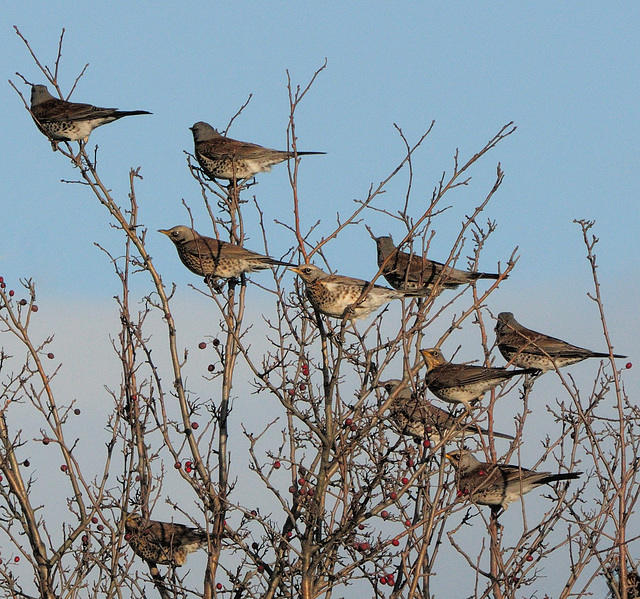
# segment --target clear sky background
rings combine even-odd
[[[124,119],[93,132],[90,143],[99,145],[100,175],[125,204],[130,167],[141,167],[142,180],[137,185],[141,222],[150,229],[148,246],[165,280],[179,284],[178,301],[204,309],[204,300],[186,285],[199,282],[180,265],[171,242],[154,231],[188,221],[181,200],[193,206],[196,228],[208,229],[199,189],[187,169],[184,150],[192,151],[191,125],[201,119],[223,129],[251,93],[252,101],[230,130],[230,136],[284,150],[289,112],[286,69],[295,84],[304,85],[327,58],[328,65],[297,112],[298,149],[327,151],[327,155],[302,159],[299,190],[306,226],[323,217],[317,238],[331,231],[333,214],[349,215],[354,199],[365,199],[369,187],[385,178],[403,157],[404,149],[393,123],[414,143],[435,119],[434,129],[414,158],[414,201],[428,201],[443,171],[451,172],[456,147],[464,160],[476,152],[504,125],[513,120],[519,129],[472,168],[472,185],[447,196],[454,208],[437,223],[431,258],[445,260],[463,218],[488,194],[499,161],[507,176],[484,214],[499,224],[482,255],[480,267],[490,272],[518,246],[521,258],[512,276],[488,302],[492,311],[512,310],[522,323],[598,351],[605,348],[595,304],[586,296],[593,288],[581,232],[572,219],[596,220],[598,269],[614,347],[639,364],[626,375],[627,389],[637,397],[640,362],[636,357],[640,335],[638,226],[640,181],[640,5],[635,3],[373,2],[124,3],[117,2],[13,3],[4,7],[0,34],[2,75],[30,94],[14,74],[17,70],[32,82],[44,82],[11,25],[17,25],[45,65],[53,66],[61,29],[66,28],[59,82],[66,92],[86,62],[90,65],[71,100],[124,109],[147,109],[155,114]],[[60,183],[77,175],[37,129],[7,82],[0,87],[4,157],[0,164],[0,274],[15,285],[18,277],[31,277],[37,284],[42,335],[55,334],[56,353],[66,357],[59,384],[89,409],[100,395],[110,354],[107,333],[119,327],[113,297],[120,290],[111,266],[94,241],[118,253],[123,237],[109,227],[107,213],[85,188]],[[273,221],[290,218],[291,198],[286,166],[280,164],[253,189],[265,212],[272,255],[281,255],[295,244]],[[334,269],[363,279],[376,273],[375,247],[362,223],[325,250]],[[407,178],[403,173],[376,205],[401,209]],[[189,320],[185,309],[180,342],[194,348],[203,333],[201,322]],[[391,220],[370,213],[364,217],[377,234],[402,234]],[[261,237],[251,218],[247,247],[261,250]],[[86,380],[77,378],[77,365],[87,370]],[[597,365],[579,366],[591,377]],[[110,374],[112,385],[120,379],[117,371]]]

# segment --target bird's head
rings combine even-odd
[[[305,283],[311,283],[317,280],[325,278],[330,275],[328,275],[318,267],[312,264],[307,263],[294,267],[289,267],[289,269],[296,273],[302,278]]]
[[[158,232],[165,234],[177,245],[179,245],[193,240],[199,237],[199,235],[196,231],[185,225],[179,225],[167,230],[160,229]]]
[[[429,370],[446,363],[446,361],[441,352],[439,348],[430,348],[426,349],[421,349],[420,352],[424,360],[426,365]]]
[[[206,141],[220,137],[221,137],[220,133],[210,125],[208,123],[200,121],[195,123],[190,129],[192,132],[194,138],[194,142]]]
[[[36,84],[31,86],[31,106],[32,108],[37,105],[55,98],[49,93],[47,86],[40,84]]]

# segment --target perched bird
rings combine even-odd
[[[504,358],[510,363],[520,367],[534,368],[541,372],[574,364],[588,358],[609,358],[611,354],[595,352],[570,344],[561,340],[526,328],[518,323],[511,312],[503,312],[498,315],[497,323],[495,328],[497,345]],[[616,358],[627,358],[623,355],[612,354]]]
[[[419,394],[414,393],[411,387],[408,385],[399,391],[389,408],[390,418],[394,423],[399,433],[410,436],[419,441],[426,439],[437,445],[444,437],[448,441],[452,441],[468,435],[490,435],[489,431],[474,423],[464,424],[452,414],[434,405]],[[389,395],[393,394],[401,382],[398,378],[385,381],[378,384],[385,389]],[[493,431],[493,437],[514,440],[513,436]]]
[[[219,179],[234,180],[249,178],[260,172],[270,172],[272,166],[297,156],[319,154],[324,154],[324,152],[298,152],[274,150],[250,143],[236,140],[223,136],[210,125],[204,122],[196,122],[191,129],[194,139],[195,156],[207,176],[212,179]]]
[[[299,275],[305,283],[308,297],[313,306],[323,314],[337,318],[342,318],[347,314],[350,319],[359,319],[364,318],[381,306],[392,300],[401,298],[412,293],[399,291],[376,285],[372,286],[362,301],[358,303],[357,307],[353,307],[370,283],[364,280],[345,276],[328,274],[313,264],[303,264],[296,267],[289,268]]]
[[[436,348],[420,350],[428,370],[425,380],[426,386],[440,399],[453,403],[461,403],[471,412],[471,403],[481,398],[484,393],[515,376],[534,373],[536,369],[508,370],[504,368],[486,367],[477,365],[453,364],[445,360],[440,350]]]
[[[126,515],[124,523],[126,534],[125,538],[135,553],[143,559],[151,563],[178,566],[186,564],[187,555],[207,545],[207,536],[205,532],[180,524],[163,522],[152,520],[144,520],[140,514],[132,513]]]
[[[390,235],[375,238],[377,246],[377,258],[378,266],[383,268],[382,273],[389,284],[395,289],[419,292],[425,296],[431,295],[436,287],[438,293],[444,289],[452,289],[464,284],[468,284],[480,279],[497,279],[501,276],[497,274],[460,270],[429,259],[421,255],[413,255],[399,250],[394,244]]]
[[[217,278],[230,279],[240,277],[241,274],[265,269],[275,265],[291,266],[291,263],[283,262],[270,257],[246,249],[241,246],[201,235],[187,226],[179,225],[167,230],[158,230],[173,241],[177,249],[180,259],[187,268],[196,274],[204,277],[207,282]]]
[[[516,501],[522,496],[535,488],[544,484],[550,484],[557,481],[577,479],[583,472],[574,472],[555,474],[548,472],[538,472],[520,467],[516,465],[506,465],[482,462],[476,459],[472,453],[467,450],[461,450],[446,454],[456,471],[457,486],[459,494],[468,496],[473,503],[490,506],[493,512],[498,513],[502,510],[506,510],[509,503]]]
[[[70,102],[52,96],[45,85],[33,85],[31,92],[31,114],[38,127],[52,142],[65,141],[77,141],[86,143],[93,129],[121,118],[134,115],[151,114],[150,112],[141,110],[131,111],[120,111],[114,108],[103,108],[87,104]]]

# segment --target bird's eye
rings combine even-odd
[[[308,267],[304,269],[304,271],[306,274],[310,274],[312,272],[311,268],[308,268]]]

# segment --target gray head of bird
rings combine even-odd
[[[498,315],[495,330],[497,332],[508,332],[515,329],[518,325],[518,324],[514,317],[513,313],[509,312],[502,312]]]
[[[380,255],[386,257],[396,250],[396,247],[390,234],[387,236],[382,236],[374,238],[376,242],[378,249]]]
[[[447,459],[451,462],[456,471],[463,475],[479,467],[481,464],[469,450],[464,449],[455,451],[445,454]]]
[[[421,349],[420,352],[424,360],[426,365],[429,370],[446,363],[446,361],[441,352],[439,348],[430,348],[426,349]]]
[[[312,264],[307,263],[294,267],[289,267],[289,269],[296,273],[302,278],[305,283],[311,283],[324,278],[330,276],[318,267]]]
[[[47,86],[41,84],[32,85],[31,92],[31,107],[55,98],[49,93]]]
[[[201,236],[196,231],[189,227],[184,225],[179,225],[167,230],[161,229],[158,232],[165,234],[177,245],[192,241]]]
[[[211,140],[216,138],[221,137],[220,133],[209,124],[205,122],[200,121],[195,123],[190,129],[192,131],[195,142]]]

